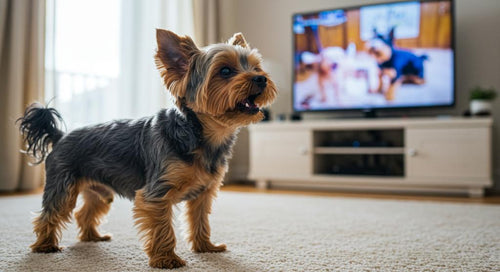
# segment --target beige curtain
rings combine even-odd
[[[28,166],[28,158],[19,152],[22,147],[22,141],[15,120],[21,116],[26,106],[33,101],[43,101],[44,71],[44,40],[45,0],[0,0],[0,190],[5,191],[34,189],[42,185],[42,169],[40,165],[36,167]]]
[[[193,0],[194,31],[195,37],[195,42],[200,46],[205,46],[214,43],[218,43],[223,41],[220,36],[220,12],[221,4],[220,0]]]

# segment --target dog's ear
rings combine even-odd
[[[388,35],[388,40],[390,44],[393,44],[395,31],[395,27],[392,27]]]
[[[244,48],[249,48],[249,46],[246,41],[242,33],[235,33],[227,42],[227,44],[232,45],[238,45]]]
[[[170,31],[161,29],[157,29],[156,33],[157,43],[158,47],[156,57],[165,67],[168,72],[168,74],[175,73],[179,78],[187,72],[191,58],[195,54],[200,51],[199,50],[191,38],[187,36],[181,37]]]

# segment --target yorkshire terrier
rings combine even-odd
[[[394,26],[386,36],[381,34],[375,29],[373,30],[374,38],[368,41],[366,45],[369,54],[373,56],[377,62],[381,71],[379,77],[379,85],[378,92],[385,93],[386,100],[390,101],[394,100],[396,90],[404,83],[415,84],[420,85],[425,84],[424,73],[424,61],[428,58],[426,55],[418,56],[407,50],[394,47],[394,38],[395,28]],[[389,81],[388,89],[383,87],[384,81]]]
[[[34,221],[34,231],[38,239],[31,246],[32,252],[60,252],[59,242],[62,228],[69,222],[79,193],[83,195],[84,204],[75,214],[76,221],[80,229],[79,236],[80,241],[109,241],[111,236],[99,234],[97,228],[103,216],[108,212],[115,193],[134,201],[134,218],[144,241],[144,248],[149,258],[149,265],[158,268],[175,268],[185,266],[185,262],[174,251],[176,240],[172,225],[173,205],[186,200],[187,218],[189,229],[187,238],[195,252],[224,252],[227,245],[214,245],[210,240],[210,229],[208,218],[212,203],[228,169],[228,163],[237,134],[240,128],[260,121],[264,116],[260,108],[270,105],[277,95],[277,88],[261,67],[262,58],[256,49],[251,49],[240,32],[226,42],[199,49],[190,37],[177,35],[170,31],[158,29],[156,35],[158,48],[155,56],[155,60],[165,85],[175,99],[176,109],[161,109],[155,116],[134,120],[122,120],[81,128],[64,135],[60,128],[61,117],[55,109],[33,104],[27,108],[20,120],[20,131],[24,135],[28,153],[40,163],[45,161],[46,178],[41,212]]]

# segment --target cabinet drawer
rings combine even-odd
[[[489,178],[491,174],[490,156],[491,158],[490,131],[488,128],[481,128],[469,129],[465,128],[427,129],[412,129],[406,130],[406,149],[407,153],[406,157],[407,175],[410,178],[416,177],[421,178],[429,177],[438,178]]]
[[[257,178],[261,177],[286,179],[303,178],[310,177],[311,167],[311,154],[310,150],[311,138],[311,133],[308,131],[287,131],[286,133],[275,131],[253,131],[250,136],[250,174],[252,178]]]

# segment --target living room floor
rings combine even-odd
[[[436,194],[422,194],[414,193],[410,194],[398,193],[386,193],[364,192],[317,190],[298,189],[290,188],[269,188],[264,190],[256,188],[252,183],[230,183],[221,187],[221,191],[267,194],[282,194],[310,196],[338,197],[357,198],[405,200],[425,201],[448,202],[471,203],[496,204],[500,205],[500,194],[491,195],[487,195],[481,198],[472,198],[465,196],[448,195],[448,196]],[[43,187],[35,190],[22,192],[0,192],[0,197],[39,194],[43,194]]]
[[[186,208],[181,204],[176,211],[174,226],[177,238],[176,251],[188,264],[178,271],[426,271],[500,271],[500,227],[500,196],[477,198],[398,194],[335,192],[275,189],[260,190],[250,185],[239,185],[229,184],[223,187],[216,200],[210,218],[213,243],[225,242],[229,250],[221,254],[199,254],[191,251],[188,242],[183,239],[184,226],[181,214]],[[73,221],[63,233],[61,243],[63,250],[58,254],[38,254],[29,252],[29,246],[34,240],[31,222],[33,212],[39,209],[41,201],[41,189],[28,193],[4,194],[0,199],[0,217],[8,220],[0,220],[0,236],[4,237],[0,251],[0,271],[153,271],[148,266],[148,260],[134,226],[132,210],[134,203],[122,198],[117,198],[105,222],[100,229],[113,235],[112,241],[100,243],[77,241],[78,228]]]

